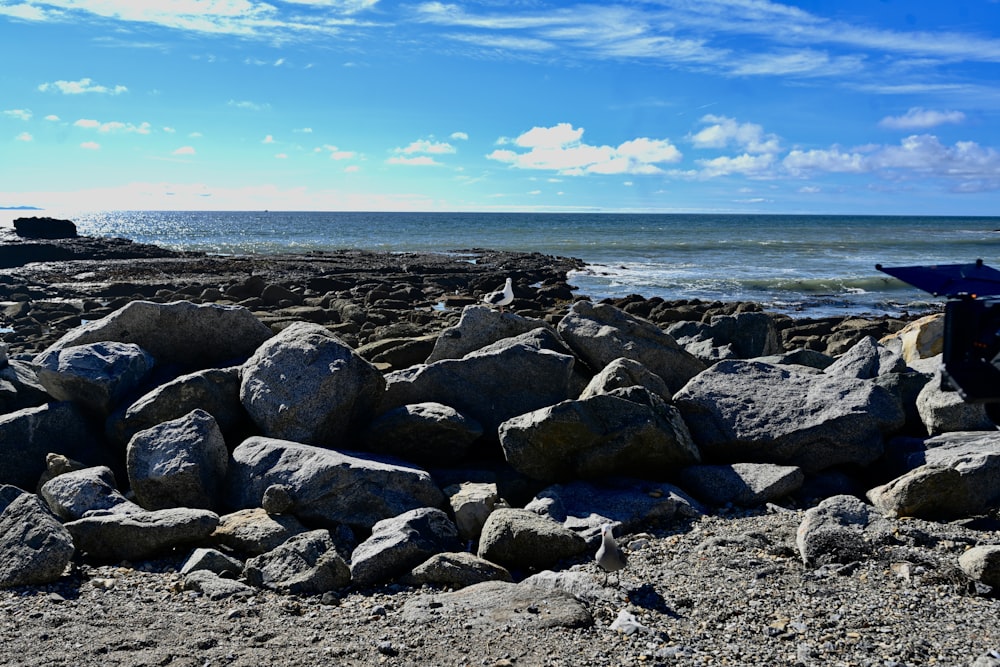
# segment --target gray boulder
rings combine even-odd
[[[211,536],[214,543],[238,554],[259,555],[275,548],[293,536],[309,530],[294,516],[287,514],[276,515],[270,514],[261,507],[241,510],[221,516],[217,527]]]
[[[848,563],[866,558],[878,544],[885,543],[892,533],[891,524],[872,507],[853,496],[841,495],[828,498],[815,507],[808,510],[797,530],[796,542],[803,564],[814,567],[835,563]]]
[[[434,554],[455,551],[459,548],[457,528],[442,510],[435,508],[418,508],[381,521],[373,525],[371,536],[356,547],[351,556],[351,578],[356,585],[364,587],[388,581],[409,571]]]
[[[486,520],[497,504],[499,497],[496,483],[488,482],[464,482],[449,486],[444,489],[448,499],[459,535],[463,540],[477,541]]]
[[[544,569],[564,559],[575,558],[588,549],[588,544],[584,538],[553,520],[526,509],[504,509],[495,509],[489,516],[483,529],[478,550],[478,556],[508,568],[529,569]]]
[[[343,524],[366,530],[379,521],[419,507],[445,507],[445,498],[426,471],[398,463],[388,463],[358,455],[350,455],[318,447],[262,437],[250,437],[233,451],[228,481],[230,506],[241,509],[259,506],[267,488],[277,484],[286,486],[294,506],[288,511],[304,521],[331,528]]]
[[[534,586],[497,581],[489,581],[464,588],[453,592],[423,595],[408,600],[402,607],[402,619],[405,623],[438,626],[444,629],[453,624],[455,618],[460,618],[465,626],[490,630],[500,627],[513,627],[533,629],[560,628],[579,628],[593,626],[593,618],[585,605],[569,593],[545,590]]]
[[[945,391],[941,389],[941,378],[939,374],[923,386],[916,399],[916,409],[928,434],[932,436],[952,432],[986,430],[995,430],[997,427],[987,414],[985,405],[981,403],[966,403],[957,391]]]
[[[69,472],[54,477],[41,486],[40,494],[51,511],[64,521],[69,521],[82,518],[90,511],[105,511],[115,513],[131,513],[144,511],[143,508],[127,499],[119,490],[112,470],[104,465]]]
[[[125,397],[142,383],[151,371],[155,362],[152,356],[136,344],[107,341],[85,344],[61,348],[35,357],[38,380],[53,398],[60,401],[73,401],[103,416],[107,416]]]
[[[436,554],[414,568],[402,581],[411,586],[432,586],[459,589],[488,581],[512,581],[511,574],[505,568],[467,552],[449,552]]]
[[[704,513],[700,505],[682,490],[668,483],[658,483],[635,478],[615,477],[593,482],[578,481],[550,486],[540,491],[524,508],[555,521],[584,538],[591,547],[596,549],[601,539],[601,525],[611,523],[618,534],[634,531],[653,522],[668,522],[676,520],[698,518]]]
[[[746,312],[733,315],[715,315],[708,323],[688,321],[677,322],[666,328],[666,332],[673,337],[690,352],[701,359],[752,358],[781,353],[782,348],[773,318],[765,313],[755,312]]]
[[[341,444],[351,428],[366,422],[372,417],[386,384],[378,370],[325,328],[317,324],[298,322],[291,325],[261,346],[244,365],[240,396],[246,411],[266,436],[309,444],[335,447]]]
[[[515,470],[534,479],[551,482],[577,478],[590,478],[620,475],[664,476],[679,467],[699,462],[700,456],[677,409],[643,388],[632,387],[579,400],[566,401],[509,419],[500,425],[498,433],[505,457]]]
[[[0,485],[0,588],[27,585],[38,585],[53,582],[62,576],[74,553],[74,545],[70,534],[47,509],[38,497],[12,486]]]
[[[402,406],[389,411],[374,419],[360,436],[360,448],[366,451],[397,457],[423,465],[451,465],[465,458],[474,442],[483,436],[483,428],[478,422],[463,415],[453,408],[433,401]]]
[[[729,504],[751,507],[782,499],[799,490],[805,480],[805,476],[800,468],[793,466],[783,466],[772,464],[737,463],[728,465],[700,465],[690,466],[681,471],[677,479],[680,485],[705,503],[718,506]]]
[[[222,369],[207,369],[184,375],[157,387],[134,402],[125,410],[110,416],[105,430],[110,438],[124,447],[135,433],[183,416],[198,408],[212,415],[224,435],[241,431],[250,422],[239,398],[240,381],[240,367],[235,366]]]
[[[32,408],[27,408],[0,416],[0,484],[9,484],[26,489],[34,489],[46,468],[46,458],[49,453],[55,453],[93,465],[106,463],[103,451],[87,417],[75,403],[59,402]]]
[[[198,305],[184,300],[163,304],[138,300],[129,303],[107,316],[71,330],[42,353],[46,354],[68,347],[106,341],[135,343],[151,354],[160,364],[177,364],[184,367],[203,368],[243,360],[272,335],[272,331],[244,307],[212,304]]]
[[[972,548],[963,553],[959,558],[959,566],[970,578],[993,588],[1000,588],[1000,545],[981,545]]]
[[[652,323],[635,317],[608,304],[594,304],[588,301],[577,301],[562,319],[557,328],[558,332],[574,352],[593,370],[602,369],[616,359],[623,357],[637,361],[662,378],[671,391],[676,391],[705,368],[703,363],[681,348],[674,339]]]
[[[924,441],[926,451],[911,454],[905,459],[910,471],[883,485],[871,489],[866,496],[880,510],[890,515],[919,517],[933,519],[959,519],[979,514],[1000,505],[1000,431],[947,433]]]
[[[433,349],[424,362],[428,364],[445,359],[459,359],[469,353],[501,340],[523,334],[538,328],[552,328],[545,321],[509,312],[501,313],[486,306],[472,305],[464,308],[457,325],[442,330],[436,340]]]
[[[230,579],[224,578],[213,572],[206,570],[195,570],[184,576],[183,585],[184,590],[194,591],[203,595],[214,601],[236,598],[240,599],[251,597],[257,593],[256,589],[241,582]]]
[[[345,587],[351,582],[350,568],[338,552],[328,531],[323,528],[294,536],[278,547],[247,562],[244,572],[246,579],[251,585],[290,594],[305,595],[315,595]]]
[[[649,370],[639,362],[631,359],[619,358],[613,360],[609,363],[591,379],[579,396],[581,400],[604,394],[610,394],[613,390],[636,386],[641,387],[667,401],[671,398],[672,393],[662,378]]]
[[[481,424],[486,432],[492,432],[506,419],[567,399],[574,361],[573,357],[546,350],[539,350],[515,339],[507,339],[510,344],[471,353],[460,359],[447,359],[386,374],[387,386],[381,409],[385,411],[404,405],[426,402],[435,402],[450,406]]]
[[[218,514],[205,510],[182,508],[119,515],[115,514],[90,516],[63,524],[72,536],[77,549],[92,558],[100,561],[143,560],[161,555],[173,548],[201,542],[211,535],[219,520]]]
[[[789,366],[775,366],[754,361],[723,361],[696,377],[673,397],[704,459],[722,462],[766,462],[799,466],[808,474],[841,464],[870,464],[883,453],[883,436],[902,426],[905,420],[902,408],[891,393],[872,382],[835,375],[796,372]]]
[[[212,572],[218,575],[243,573],[244,563],[215,549],[199,547],[193,550],[180,569],[180,574],[185,575],[195,571],[204,570]]]
[[[825,368],[824,372],[860,379],[872,379],[888,373],[899,373],[905,371],[906,364],[899,349],[894,349],[878,342],[871,336],[866,336],[836,359],[834,363]]]
[[[197,409],[184,416],[139,432],[129,442],[126,455],[129,480],[138,504],[149,510],[183,507],[214,509],[219,507],[228,464],[228,451],[222,434],[212,416],[203,410]]]

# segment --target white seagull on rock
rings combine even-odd
[[[483,301],[490,306],[498,306],[503,313],[503,307],[512,303],[514,296],[513,294],[511,278],[507,277],[504,286],[501,290],[494,291],[487,294],[483,297]]]
[[[596,563],[605,571],[605,585],[607,582],[608,573],[620,571],[626,566],[627,558],[624,552],[622,552],[613,535],[612,524],[602,524],[601,531],[602,542],[595,556]]]

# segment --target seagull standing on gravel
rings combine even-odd
[[[627,558],[618,545],[614,537],[611,524],[602,524],[601,531],[602,542],[595,556],[596,563],[605,571],[605,586],[607,583],[607,577],[610,572],[616,572],[621,570],[626,566]]]
[[[494,291],[487,294],[483,297],[483,301],[490,306],[498,306],[503,313],[504,306],[509,305],[513,300],[514,296],[513,294],[511,278],[507,277],[504,286],[501,290]]]

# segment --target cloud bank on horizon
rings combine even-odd
[[[129,0],[0,0],[0,55],[9,66],[0,80],[0,207],[37,206],[49,209],[590,210],[942,214],[997,215],[1000,210],[1000,36],[1000,2],[846,1],[821,8],[766,0],[649,0],[645,2],[393,2],[389,0],[179,0],[167,3],[136,3]]]

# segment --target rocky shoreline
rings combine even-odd
[[[571,258],[471,249],[436,255],[339,252],[259,257],[209,257],[134,246],[131,257],[115,257],[129,242],[77,239],[35,242],[55,254],[0,270],[5,356],[0,424],[0,618],[4,664],[374,664],[1000,664],[1000,566],[998,432],[982,406],[966,406],[933,382],[941,319],[794,319],[767,313],[755,304],[629,298],[594,304],[574,292],[567,275],[583,265]],[[604,523],[611,523],[630,560],[608,583],[592,559]],[[514,281],[515,302],[502,314],[479,303],[508,276]],[[62,245],[90,249],[66,261]]]

